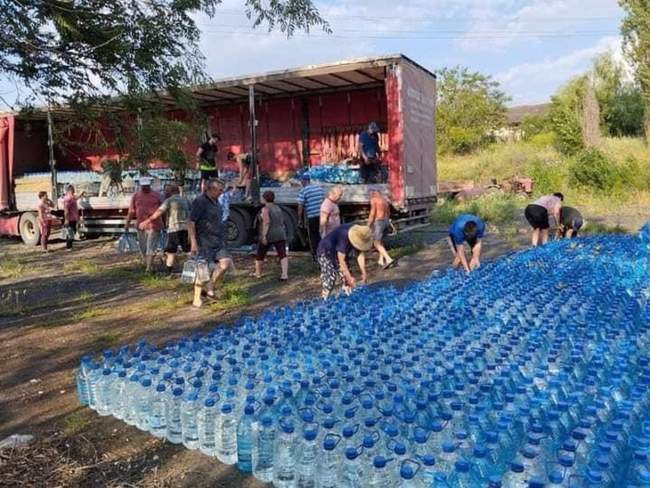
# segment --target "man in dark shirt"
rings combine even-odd
[[[193,201],[188,225],[188,229],[191,245],[191,252],[206,260],[210,263],[216,263],[211,279],[207,284],[204,292],[202,283],[196,283],[193,305],[197,307],[202,306],[202,295],[215,299],[214,287],[228,269],[234,264],[226,249],[226,228],[222,218],[222,209],[218,200],[224,188],[223,181],[212,179],[207,182],[205,192]]]
[[[336,285],[337,281],[341,281],[344,292],[356,287],[356,280],[352,275],[347,263],[348,256],[357,253],[357,260],[361,273],[361,279],[363,283],[367,283],[367,273],[365,259],[365,253],[371,249],[373,244],[373,236],[370,227],[358,225],[345,224],[338,227],[328,234],[320,241],[317,252],[317,258],[321,271],[322,297],[327,300]]]
[[[196,155],[199,162],[199,168],[201,175],[201,191],[204,192],[206,182],[211,178],[218,178],[218,169],[216,161],[216,157],[218,150],[217,144],[220,139],[218,134],[213,133],[209,139],[198,148]]]
[[[577,237],[579,231],[584,224],[584,221],[581,213],[575,208],[563,206],[560,211],[560,221],[557,230],[557,238],[573,238]]]
[[[367,130],[363,131],[359,137],[359,142],[361,149],[362,163],[360,169],[360,175],[362,183],[380,183],[380,168],[379,164],[380,150],[378,132],[379,134],[379,127],[377,123],[371,122]]]

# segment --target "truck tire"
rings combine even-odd
[[[19,230],[22,241],[29,246],[34,246],[38,244],[40,240],[40,227],[39,229],[37,214],[33,212],[27,212],[22,214],[19,223]]]
[[[230,248],[238,248],[247,245],[251,243],[252,226],[252,222],[250,217],[247,213],[235,208],[231,208],[229,217],[226,223],[227,227],[227,243]]]
[[[294,208],[286,206],[280,206],[284,214],[285,228],[287,235],[287,242],[289,249],[294,250],[300,249],[301,243],[298,234],[298,216],[296,211]]]

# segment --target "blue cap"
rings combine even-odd
[[[400,469],[400,476],[405,479],[408,480],[413,479],[415,475],[415,471],[411,465],[403,463]]]
[[[335,439],[330,437],[326,437],[324,440],[323,445],[324,449],[329,451],[333,450],[336,446],[336,441]]]
[[[461,459],[461,460],[456,461],[455,466],[456,471],[466,473],[464,472],[468,472],[470,468],[470,463],[465,460]]]
[[[304,439],[308,441],[312,441],[316,439],[317,435],[317,430],[315,429],[309,429],[304,431]]]
[[[397,442],[394,447],[394,450],[395,454],[400,455],[404,455],[406,452],[406,446],[400,442]]]
[[[174,397],[178,397],[182,395],[184,391],[182,388],[177,387],[175,388],[174,388],[172,392]]]
[[[225,414],[229,414],[232,413],[233,409],[233,407],[231,404],[227,403],[221,406],[221,412]]]
[[[375,443],[375,440],[372,435],[365,435],[363,439],[363,447],[367,449],[369,449],[373,447]]]
[[[516,473],[521,473],[524,471],[524,467],[521,463],[514,461],[516,462],[512,462],[510,466],[511,471],[515,472]]]
[[[268,427],[272,425],[273,421],[272,417],[267,415],[266,415],[262,417],[262,424],[264,427]]]
[[[348,438],[352,437],[355,433],[355,431],[354,427],[350,426],[345,426],[342,431],[342,433],[343,437]]]
[[[376,468],[383,468],[387,465],[387,460],[382,456],[379,455],[374,457],[373,462],[373,466]]]
[[[421,457],[422,463],[426,466],[433,466],[435,463],[435,459],[433,455],[431,454],[426,454]]]
[[[156,388],[156,391],[159,392],[165,392],[166,388],[165,384],[161,383],[159,383]]]
[[[285,433],[290,434],[294,432],[294,426],[292,422],[283,422],[281,426],[282,431]]]
[[[253,415],[255,411],[255,406],[252,404],[248,404],[245,406],[244,413],[246,415]]]
[[[356,448],[351,446],[345,448],[345,455],[348,460],[353,460],[357,458],[359,454]]]
[[[210,408],[215,406],[216,402],[214,398],[210,397],[207,397],[204,402],[204,406]]]

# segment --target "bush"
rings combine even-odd
[[[646,171],[644,171],[639,161],[634,156],[629,156],[618,169],[620,182],[624,188],[635,189],[641,191],[650,190],[650,174]]]
[[[601,152],[596,149],[590,149],[581,152],[576,156],[571,164],[569,169],[571,182],[578,186],[604,192],[610,192],[621,186],[621,174],[617,167]]]
[[[566,167],[560,162],[548,162],[537,159],[530,164],[528,171],[528,175],[533,179],[534,185],[534,194],[543,195],[556,192],[564,188],[566,181]]]

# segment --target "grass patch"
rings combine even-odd
[[[63,425],[63,434],[66,436],[72,436],[84,431],[88,429],[91,423],[88,416],[84,410],[78,410],[68,415],[64,418]]]
[[[180,288],[187,287],[187,285],[182,283],[179,278],[170,279],[165,276],[143,273],[136,274],[138,283],[145,288],[152,290],[176,290]]]
[[[112,346],[118,343],[122,336],[122,334],[117,332],[108,332],[99,335],[95,338],[95,342],[98,348],[104,348]]]
[[[66,273],[70,273],[77,272],[90,275],[97,275],[100,271],[100,265],[96,262],[89,260],[75,260],[73,261],[65,262],[63,266],[63,271]]]
[[[192,300],[192,292],[186,292],[184,293],[175,293],[147,302],[147,308],[153,312],[171,312],[189,305]]]
[[[389,254],[394,259],[400,259],[407,256],[414,254],[424,249],[425,245],[421,242],[416,242],[407,245],[390,249]]]
[[[11,257],[5,254],[0,256],[0,279],[14,279],[20,277],[26,269],[26,262],[22,259],[14,257]]]
[[[100,307],[90,307],[75,313],[72,317],[72,322],[80,322],[84,321],[89,320],[103,316],[109,313],[109,309]]]
[[[617,224],[613,225],[601,222],[590,222],[588,221],[585,225],[580,231],[581,233],[586,234],[626,234],[629,232],[624,228]]]
[[[251,298],[249,290],[250,284],[236,283],[231,282],[224,285],[219,289],[220,297],[216,301],[209,304],[209,310],[217,312],[222,312],[249,305],[251,302]]]
[[[484,219],[488,223],[498,228],[516,227],[520,210],[525,204],[525,200],[512,195],[500,193],[491,193],[475,199],[459,202],[452,200],[445,201],[434,210],[431,217],[432,223],[437,226],[445,227],[451,224],[458,214],[465,213],[477,215]]]

